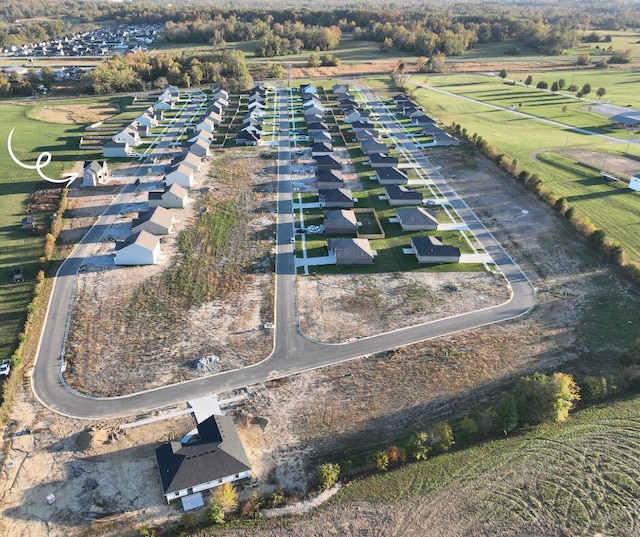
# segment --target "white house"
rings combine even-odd
[[[166,97],[161,99],[158,102],[153,105],[154,109],[158,111],[169,110],[174,109],[175,105],[174,101]]]
[[[144,213],[140,213],[138,218],[134,219],[132,222],[132,232],[136,233],[143,230],[154,235],[169,235],[173,230],[173,213],[169,210],[161,206],[157,206],[152,209]]]
[[[194,183],[194,170],[184,163],[181,163],[169,169],[171,170],[164,176],[165,183],[169,186],[175,183],[187,189],[192,187]],[[196,142],[195,146],[199,142]]]
[[[210,156],[210,145],[204,138],[200,137],[190,146],[189,151],[201,158],[205,158]]]
[[[129,125],[124,129],[120,132],[113,136],[112,139],[114,142],[125,143],[133,147],[140,145],[141,141],[140,136],[138,130],[131,125]]]
[[[103,157],[129,157],[131,153],[131,149],[128,143],[120,142],[116,142],[112,140],[104,144],[103,149]]]
[[[213,488],[222,484],[248,478],[250,474],[250,464],[231,417],[214,414],[197,425],[197,429],[180,440],[167,442],[156,449],[155,453],[164,495],[168,503],[175,499]]]
[[[199,131],[203,131],[207,132],[212,133],[215,131],[215,125],[213,120],[208,117],[196,125],[196,130]]]
[[[131,235],[125,241],[116,244],[116,253],[114,259],[115,265],[146,265],[157,264],[160,253],[160,238],[145,231],[141,231]]]
[[[639,175],[635,175],[631,177],[629,185],[629,188],[635,191],[640,191],[640,173]]]
[[[158,123],[156,114],[152,107],[149,107],[144,113],[137,117],[135,121],[140,125],[148,127],[149,129],[157,127]]]
[[[83,180],[80,186],[87,187],[103,185],[109,173],[106,161],[85,161],[83,168]]]
[[[188,197],[187,190],[176,183],[173,183],[172,185],[165,187],[164,191],[150,191],[148,194],[148,202],[150,207],[157,207],[181,209],[185,207]]]
[[[229,96],[228,90],[220,89],[214,93],[214,97],[216,101],[220,101],[220,99],[222,99],[228,102]]]
[[[200,171],[201,167],[201,158],[191,152],[187,152],[187,153],[181,161],[183,163],[190,167],[194,172],[194,173]]]

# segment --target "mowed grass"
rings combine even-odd
[[[46,175],[57,178],[60,172],[70,167],[78,158],[78,147],[79,127],[74,125],[61,125],[34,120],[29,117],[30,106],[10,105],[1,104],[0,109],[0,185],[0,359],[9,357],[17,345],[19,333],[23,326],[27,305],[30,300],[36,273],[39,267],[38,260],[42,253],[44,237],[34,235],[29,231],[21,230],[20,223],[26,212],[28,200],[35,187],[42,182],[35,171],[22,169],[12,161],[7,149],[7,141],[10,130],[15,127],[12,142],[12,148],[16,157],[24,163],[33,164],[41,152],[49,150],[54,158],[44,171]],[[23,267],[25,284],[9,284],[11,267]],[[48,230],[50,213],[31,213],[37,223]]]
[[[450,95],[426,89],[417,89],[416,98],[428,112],[441,119],[445,124],[460,123],[470,134],[477,133],[489,141],[499,152],[517,160],[521,168],[539,174],[547,187],[555,194],[567,197],[569,201],[582,215],[587,217],[598,227],[604,230],[608,236],[622,244],[631,260],[640,262],[640,213],[637,209],[640,195],[625,188],[624,184],[607,181],[599,176],[599,171],[568,158],[564,150],[579,149],[588,149],[601,152],[604,158],[607,152],[623,154],[627,148],[623,138],[620,143],[613,143],[602,137],[580,133],[571,128],[556,126],[530,118],[520,116],[509,111],[497,110],[461,97],[479,98],[482,94],[486,100],[511,101],[506,97],[496,94],[495,82],[489,82],[485,89],[485,80],[474,75],[469,77],[450,77],[442,76],[430,78],[429,85],[457,95]],[[557,113],[556,97],[547,93],[532,113],[542,117]],[[631,144],[630,154],[640,157],[640,151]],[[580,111],[574,109],[575,117],[579,117]],[[514,90],[521,93],[522,89],[516,86]],[[502,93],[503,89],[498,86],[497,92]]]
[[[356,481],[340,491],[334,502],[369,501],[403,502],[404,508],[413,511],[406,516],[428,520],[444,508],[455,507],[456,515],[463,518],[465,522],[493,534],[498,530],[514,530],[520,527],[565,529],[567,534],[593,535],[599,532],[608,535],[633,535],[640,523],[640,512],[637,501],[640,496],[640,397],[629,400],[578,412],[563,426],[548,425],[532,429],[521,435],[493,441],[419,463],[412,463],[396,471]]]

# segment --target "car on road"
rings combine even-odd
[[[9,359],[4,359],[0,364],[0,376],[8,376],[10,372],[11,366],[11,360]]]

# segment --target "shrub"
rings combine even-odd
[[[397,446],[393,445],[388,448],[385,452],[388,458],[389,464],[396,465],[401,463],[406,460],[406,455],[403,449]]]
[[[408,450],[412,458],[417,461],[424,460],[428,459],[428,454],[430,450],[428,436],[426,432],[422,431],[417,431],[410,439],[408,445]]]
[[[340,473],[340,465],[336,463],[326,463],[319,466],[316,472],[316,476],[318,480],[318,484],[321,489],[325,490],[330,488],[335,485],[338,480]]]
[[[540,81],[536,86],[536,88],[545,90],[548,88],[548,84],[544,81]]]
[[[272,493],[266,500],[267,507],[272,508],[276,508],[280,507],[285,504],[285,498],[284,493],[282,487],[277,487]]]
[[[238,498],[238,494],[232,483],[224,483],[214,489],[213,496],[213,501],[226,513],[232,512],[237,508]]]
[[[379,451],[374,454],[373,458],[375,466],[378,470],[383,471],[387,471],[389,464],[389,459],[385,451]]]
[[[440,422],[435,424],[431,432],[431,444],[436,451],[443,453],[448,452],[455,443],[453,432],[450,426],[447,422]]]
[[[596,402],[606,398],[614,393],[617,389],[615,381],[612,377],[602,377],[586,376],[581,385],[581,391],[582,399],[585,403]]]
[[[224,520],[225,514],[223,508],[218,504],[214,502],[210,505],[206,511],[205,516],[207,521],[212,524],[219,525],[224,524],[225,518]]]

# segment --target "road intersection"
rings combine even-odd
[[[277,224],[274,346],[270,355],[260,362],[246,367],[125,396],[108,398],[88,396],[73,390],[63,381],[64,349],[69,313],[72,302],[76,275],[94,242],[99,241],[109,224],[117,215],[117,202],[109,207],[61,266],[56,276],[32,373],[32,390],[43,405],[60,414],[76,418],[93,420],[136,415],[200,398],[245,387],[381,352],[454,333],[512,319],[528,312],[535,303],[535,289],[522,271],[466,205],[448,186],[439,174],[432,175],[437,186],[499,268],[511,289],[511,298],[503,304],[341,344],[324,344],[310,340],[300,332],[297,320],[295,250],[291,240],[295,233],[293,217],[293,195],[290,164],[292,152],[289,137],[289,91],[280,89],[277,93],[279,115],[277,203]],[[399,139],[416,160],[428,170],[433,168],[421,152],[412,146],[408,136]],[[126,195],[136,186],[126,185],[120,195]],[[388,116],[381,116],[382,121],[393,120]],[[370,93],[366,97],[375,100]]]

